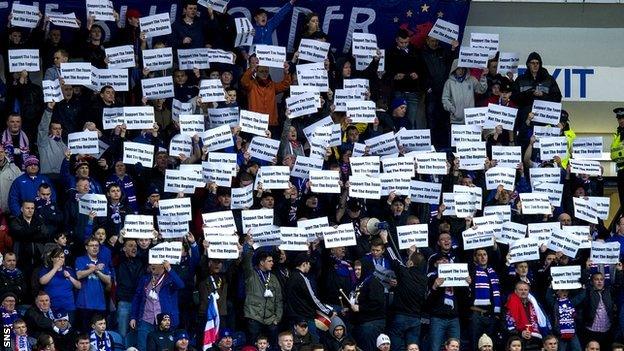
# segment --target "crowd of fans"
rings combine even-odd
[[[358,70],[353,56],[331,49],[324,63],[330,89],[321,93],[319,112],[291,119],[284,102],[297,78],[298,53],[290,55],[282,70],[259,66],[258,58],[245,47],[234,47],[236,32],[233,18],[191,1],[182,4],[182,14],[172,25],[172,35],[147,39],[139,26],[140,11],[130,8],[110,38],[91,17],[76,30],[53,26],[45,16],[34,30],[9,26],[3,53],[6,82],[2,109],[7,118],[0,145],[0,252],[4,255],[0,272],[0,308],[4,330],[10,330],[12,350],[115,350],[133,347],[139,350],[343,350],[468,350],[623,351],[624,322],[622,265],[593,264],[589,248],[581,248],[573,258],[542,244],[539,260],[510,263],[509,245],[493,241],[489,246],[472,250],[464,249],[462,235],[487,206],[500,206],[511,213],[507,221],[524,224],[547,222],[587,227],[593,242],[624,242],[624,220],[616,219],[612,230],[574,217],[573,197],[603,196],[603,178],[571,173],[568,155],[541,161],[535,143],[532,101],[561,102],[561,91],[536,52],[528,55],[526,72],[519,76],[497,74],[497,56],[489,60],[487,69],[477,70],[457,66],[458,42],[446,44],[428,36],[423,47],[413,47],[409,30],[398,29],[395,42],[385,49],[385,72],[379,70],[381,55],[376,55],[366,69]],[[477,212],[465,219],[449,214],[447,205],[414,201],[415,195],[392,191],[376,200],[350,197],[351,156],[375,156],[364,141],[390,132],[399,133],[403,130],[430,129],[432,148],[447,155],[447,175],[410,173],[410,179],[441,184],[441,192],[452,193],[458,185],[482,189]],[[215,125],[208,118],[209,110],[232,107],[270,115],[266,136],[280,142],[279,153],[270,161],[253,158],[248,149],[254,136],[231,124],[233,146],[208,152],[201,132],[191,138],[191,154],[169,154],[171,140],[180,134],[179,114],[172,112],[177,102],[191,103],[194,113],[205,115],[206,131]],[[328,226],[352,224],[357,237],[353,246],[327,248],[323,237],[311,237],[306,251],[290,251],[253,241],[263,235],[253,227],[243,231],[241,215],[252,208],[273,210],[273,226],[296,228],[299,221],[326,217]],[[513,130],[481,129],[489,154],[480,170],[464,170],[451,145],[451,125],[465,124],[464,109],[497,104],[519,109]],[[107,85],[98,91],[63,83],[61,62],[89,62],[96,68],[107,68],[106,46],[131,45],[135,50],[137,66],[130,69],[130,90],[122,93]],[[234,64],[216,64],[209,69],[151,71],[142,66],[140,50],[163,47],[182,49],[212,47],[235,53]],[[236,154],[236,166],[227,188],[210,179],[190,193],[165,192],[166,171],[204,162],[212,152]],[[308,179],[292,176],[286,189],[265,189],[256,179],[263,167],[278,165],[294,167],[299,157],[321,158],[322,170],[338,170],[340,193],[315,193]],[[532,191],[531,168],[558,168],[563,189],[559,206],[553,206],[551,215],[523,214],[519,194]],[[9,73],[6,50],[39,48],[44,80],[61,80],[63,100],[44,104],[42,87],[26,71]],[[376,102],[375,123],[353,123],[347,113],[336,111],[335,95],[349,79],[364,79],[369,84],[363,99]],[[216,228],[205,228],[202,214],[231,210],[237,227],[238,259],[211,258],[209,234],[225,235]],[[486,190],[485,171],[496,166],[490,147],[520,145],[523,157],[517,168],[514,189]],[[189,197],[193,210],[188,232],[178,238],[164,238],[157,225],[161,200]],[[129,130],[124,123],[105,131],[101,115],[110,107],[153,106],[156,121],[151,129]],[[261,8],[253,13],[253,44],[272,44],[272,31],[291,11],[296,0],[289,0],[273,17]],[[341,129],[340,142],[314,155],[306,128],[328,116]],[[68,134],[94,130],[107,149],[98,155],[73,154],[68,148]],[[141,92],[141,79],[173,76],[175,98],[147,100]],[[164,241],[183,241],[181,263],[148,264],[149,249]],[[581,265],[580,289],[552,289],[551,267]],[[428,225],[428,246],[399,249],[398,227],[417,224]],[[126,238],[125,217],[134,214],[154,216],[154,238]],[[122,160],[126,141],[154,146],[154,164],[127,164]],[[446,287],[437,266],[444,263],[469,263],[465,287]],[[204,103],[198,96],[201,79],[221,79],[225,96],[221,103]],[[318,14],[308,14],[297,38],[327,41],[327,35],[320,30]],[[106,194],[107,216],[81,211],[81,198],[88,194]],[[247,209],[232,209],[232,190],[253,185],[253,201]],[[571,141],[575,137],[565,110],[556,128]],[[414,158],[414,153],[397,138],[395,157]],[[218,325],[218,338],[212,342],[210,332]],[[216,299],[217,317],[210,311]]]

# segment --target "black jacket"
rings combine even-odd
[[[355,324],[360,324],[371,321],[380,320],[385,320],[386,316],[386,311],[384,287],[379,279],[373,274],[372,274],[362,282],[360,287],[357,302],[359,308],[358,312],[353,314],[352,322]]]
[[[317,295],[312,288],[308,279],[302,272],[295,268],[286,282],[285,293],[285,309],[288,317],[294,320],[301,319],[306,319],[310,320],[315,318],[317,309],[329,315],[332,311],[318,300]]]
[[[466,301],[467,295],[467,288],[457,287],[453,287],[454,298],[454,302],[453,306],[444,303],[445,301],[445,292],[446,288],[442,287],[439,287],[435,290],[432,289],[433,284],[437,278],[437,273],[430,273],[428,278],[429,294],[426,302],[429,310],[432,317],[445,318],[457,318],[459,315],[459,307],[462,302]]]
[[[120,256],[120,262],[115,268],[117,286],[116,289],[116,296],[119,301],[131,302],[135,293],[139,279],[145,273],[146,267],[145,263],[139,257],[129,258],[124,255]]]
[[[147,339],[147,351],[173,350],[174,350],[175,344],[173,335],[173,331],[164,331],[157,329],[148,334]]]
[[[26,283],[24,279],[24,274],[18,268],[14,274],[10,274],[3,269],[0,269],[0,296],[1,296],[8,292],[11,292],[18,296],[24,296],[26,292]]]
[[[396,275],[398,284],[396,285],[392,308],[395,313],[408,315],[415,317],[420,317],[423,309],[427,294],[427,279],[425,273],[424,261],[422,266],[415,266],[408,268],[394,260],[393,263],[393,269]]]
[[[25,313],[24,318],[27,324],[28,330],[30,336],[37,337],[42,333],[52,334],[54,325],[52,320],[35,305],[30,306]]]
[[[393,83],[393,90],[401,92],[414,92],[423,91],[426,86],[426,81],[427,77],[425,64],[420,54],[415,47],[410,45],[407,52],[398,48],[395,46],[387,50],[387,58],[386,69],[388,77]],[[394,80],[394,76],[398,73],[405,74],[405,78],[401,80]],[[410,79],[410,72],[418,73],[418,79]]]

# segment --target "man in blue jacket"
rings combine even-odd
[[[16,217],[20,215],[21,211],[21,205],[23,201],[34,201],[36,197],[39,186],[44,183],[52,185],[51,181],[47,176],[39,174],[39,161],[37,157],[30,155],[24,161],[25,173],[15,179],[11,186],[9,193],[9,207],[12,215]],[[53,185],[51,188],[51,200],[56,202],[56,196]]]
[[[254,29],[255,33],[254,35],[253,44],[273,45],[272,34],[279,24],[283,21],[287,14],[291,11],[296,0],[289,0],[269,21],[268,16],[268,12],[262,8],[259,8],[254,11]]]

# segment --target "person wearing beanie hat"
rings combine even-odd
[[[412,129],[412,125],[410,120],[405,117],[407,113],[407,102],[404,98],[397,97],[392,100],[390,113],[391,115],[392,126],[396,134],[401,128]]]
[[[442,97],[442,102],[444,109],[450,113],[450,120],[451,124],[465,124],[464,109],[475,107],[475,93],[480,94],[486,93],[487,85],[486,75],[489,71],[485,68],[478,80],[473,76],[469,74],[468,69],[464,67],[460,67],[458,59],[454,59],[452,67],[449,76],[444,86]],[[450,130],[447,130],[447,134],[450,135]]]
[[[147,339],[147,351],[169,350],[173,350],[175,344],[174,339],[174,334],[171,328],[171,316],[167,313],[159,313],[156,318],[157,324],[157,328],[153,331],[148,334]]]
[[[16,217],[20,215],[21,211],[21,206],[23,201],[32,201],[36,198],[39,185],[45,183],[51,185],[52,191],[51,200],[56,202],[56,194],[52,181],[46,175],[40,174],[39,161],[37,157],[31,155],[27,158],[28,164],[25,168],[25,173],[17,177],[10,186],[8,197],[8,204],[11,214]]]
[[[492,351],[493,347],[493,342],[491,338],[486,334],[484,333],[478,340],[478,351]]]
[[[391,341],[388,335],[382,333],[377,336],[376,341],[376,346],[378,350],[383,351],[390,351]]]
[[[186,330],[179,330],[175,332],[174,337],[175,343],[175,347],[174,351],[195,351],[195,348],[189,345],[189,336]]]

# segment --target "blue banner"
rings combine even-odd
[[[289,52],[294,52],[295,35],[300,29],[306,14],[311,11],[318,14],[322,30],[328,34],[333,47],[342,52],[348,52],[351,45],[351,35],[354,31],[373,33],[377,35],[378,43],[381,49],[393,44],[395,33],[399,27],[407,29],[413,34],[412,43],[418,46],[422,44],[430,29],[438,18],[457,24],[463,33],[470,5],[469,0],[297,0],[294,9],[279,26],[274,37],[281,46],[286,46]],[[119,1],[113,0],[114,8],[122,14],[129,8],[137,8],[144,16],[166,12],[175,20],[181,13],[181,3],[164,0],[125,0]],[[84,22],[86,9],[85,0],[20,1],[20,3],[38,5],[42,13],[56,12],[69,13],[74,12]],[[231,0],[227,11],[235,17],[247,16],[252,22],[251,14],[260,3],[268,12],[273,13],[285,4],[285,0],[263,0],[259,1],[241,0]],[[0,26],[5,27],[12,2],[0,0]],[[114,26],[112,22],[103,22],[104,31],[109,35]]]

